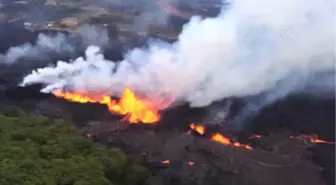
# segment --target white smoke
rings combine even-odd
[[[86,47],[87,47],[90,45],[95,45],[103,48],[107,46],[108,45],[110,40],[109,39],[107,30],[105,28],[96,26],[97,25],[83,25],[77,29],[77,33],[82,40],[82,44]]]
[[[1,61],[7,64],[11,64],[15,63],[19,59],[23,57],[28,57],[36,59],[44,59],[48,52],[52,52],[58,54],[71,53],[75,52],[76,47],[71,41],[71,37],[63,33],[58,33],[55,35],[49,35],[42,33],[40,33],[37,38],[36,44],[27,43],[9,48],[5,54],[0,54]],[[76,30],[76,36],[81,39],[81,46],[86,47],[92,44],[103,48],[108,45],[109,39],[106,29],[92,25],[83,25]]]
[[[45,84],[44,92],[49,92],[57,88],[63,88],[70,87],[75,90],[98,91],[108,92],[112,95],[119,95],[126,86],[148,97],[160,98],[172,95],[178,100],[189,102],[191,106],[206,106],[215,101],[230,97],[243,97],[256,95],[266,92],[273,92],[269,99],[274,99],[297,90],[310,83],[310,79],[315,75],[327,73],[335,74],[335,2],[328,0],[234,0],[229,8],[219,16],[202,20],[198,17],[193,17],[183,30],[177,42],[170,44],[163,42],[152,42],[148,49],[137,48],[127,53],[124,60],[116,63],[106,60],[95,45],[87,48],[86,59],[79,58],[69,63],[59,61],[56,66],[39,69],[24,78],[22,85],[37,83]]]
[[[3,55],[4,59],[3,61],[7,63],[7,64],[11,64],[13,63],[22,57],[39,57],[43,51],[54,51],[55,53],[59,53],[68,52],[74,49],[74,48],[67,43],[67,38],[65,34],[59,33],[54,36],[50,36],[43,34],[39,34],[35,45],[29,44],[31,43],[26,43],[22,45],[9,48],[9,49],[5,55]]]

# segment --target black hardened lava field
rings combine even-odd
[[[85,48],[81,47],[81,38],[76,36],[75,32],[46,29],[34,31],[26,29],[23,22],[0,22],[0,53],[6,53],[10,47],[16,46],[29,42],[34,44],[39,33],[50,35],[61,33],[67,35],[77,50],[70,53],[46,53],[42,58],[26,57],[18,58],[16,63],[10,64],[0,62],[0,110],[10,106],[18,107],[25,111],[46,116],[51,119],[58,118],[71,119],[93,141],[107,146],[120,148],[145,166],[149,168],[152,174],[159,179],[156,185],[331,185],[335,184],[335,96],[327,97],[317,97],[307,93],[298,93],[294,95],[289,95],[264,107],[252,117],[239,124],[243,126],[238,129],[233,126],[236,115],[242,111],[243,103],[242,98],[225,99],[204,107],[191,107],[187,104],[181,103],[160,111],[160,119],[152,124],[133,124],[122,115],[110,112],[104,103],[80,103],[40,92],[44,84],[36,84],[23,87],[19,86],[22,79],[34,69],[54,64],[59,60],[67,61],[83,55]],[[107,58],[114,61],[120,61],[127,48],[145,44],[147,39],[134,36],[127,43],[120,41],[118,37],[113,38],[113,47],[103,48]],[[215,119],[213,110],[226,106],[230,101],[230,113],[223,118]],[[179,4],[180,9],[185,9],[189,12],[177,13],[170,9],[165,10],[173,14],[169,24],[173,24],[178,15],[187,15],[195,11],[187,9],[188,3]],[[213,6],[209,5],[208,10],[197,11],[198,14],[205,14],[211,11],[211,15],[216,13],[212,12]],[[178,20],[175,26],[179,27],[182,20]],[[162,0],[161,5],[165,5],[166,1]]]

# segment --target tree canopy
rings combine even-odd
[[[129,159],[121,150],[108,148],[102,145],[94,143],[89,139],[69,121],[61,120],[51,120],[45,117],[23,113],[16,114],[11,111],[9,115],[0,114],[0,184],[3,185],[135,185],[144,182],[149,175],[148,170]]]

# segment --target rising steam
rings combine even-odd
[[[75,43],[72,42],[73,38],[69,35],[62,33],[58,33],[55,35],[49,35],[42,33],[40,33],[37,38],[36,43],[26,43],[18,46],[14,46],[8,49],[8,51],[4,54],[0,54],[0,63],[11,64],[16,62],[23,57],[27,57],[32,58],[38,60],[44,60],[48,58],[48,53],[63,54],[73,54],[76,49]],[[76,30],[78,39],[76,40],[80,40],[81,47],[86,47],[93,44],[102,48],[106,47],[108,45],[109,41],[108,35],[106,30],[100,27],[95,26],[91,25],[83,25]]]
[[[6,54],[2,55],[0,53],[0,57],[4,59],[0,61],[9,64],[11,64],[23,57],[41,58],[45,58],[44,54],[48,51],[53,51],[51,52],[60,53],[71,52],[75,49],[72,46],[67,43],[67,38],[65,34],[59,33],[54,36],[50,36],[43,34],[39,34],[37,38],[36,44],[34,45],[30,43],[26,43],[22,45],[16,46],[9,48],[9,49]]]
[[[137,48],[127,53],[123,61],[114,62],[106,60],[98,47],[93,46],[87,47],[85,59],[79,58],[69,63],[60,61],[55,66],[38,69],[24,78],[22,85],[27,85],[35,83],[42,83],[46,85],[42,92],[50,92],[58,88],[68,88],[72,90],[89,91],[98,91],[118,95],[123,91],[126,86],[148,98],[163,98],[173,96],[179,101],[189,102],[191,106],[206,106],[215,101],[230,97],[249,97],[263,93],[270,92],[267,101],[273,100],[280,96],[303,89],[312,83],[320,85],[320,81],[313,77],[331,73],[330,79],[332,83],[326,85],[335,85],[335,62],[335,2],[328,0],[236,0],[231,3],[230,8],[222,12],[220,16],[203,20],[199,17],[193,17],[183,30],[177,42],[170,44],[163,42],[153,42],[147,49]]]

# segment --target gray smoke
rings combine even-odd
[[[150,29],[154,27],[161,27],[165,26],[168,22],[169,16],[166,12],[163,11],[162,7],[160,7],[159,1],[153,0],[140,1],[136,0],[136,1],[131,3],[136,7],[136,8],[138,12],[136,16],[133,19],[132,29],[137,32],[140,32],[144,34],[147,34]]]
[[[39,34],[37,40],[36,45],[32,45],[31,43],[26,43],[22,45],[9,48],[9,49],[6,54],[3,55],[4,60],[1,60],[9,64],[11,64],[23,57],[33,57],[37,58],[42,56],[45,51],[52,51],[56,53],[62,53],[72,51],[74,48],[67,43],[67,39],[65,35],[61,33],[58,33],[58,34],[54,36],[50,36],[43,34]]]
[[[168,15],[162,12],[162,10],[160,10],[156,9],[151,11],[141,13],[137,16],[134,19],[133,27],[132,29],[137,31],[138,32],[142,32],[147,33],[149,30],[151,26],[163,26],[167,24],[168,20]]]
[[[231,99],[227,99],[229,100],[219,102],[212,105],[207,108],[207,115],[204,120],[200,121],[203,123],[215,125],[215,124],[220,125],[224,123],[227,123],[231,110],[232,107],[231,106],[233,102]]]
[[[195,107],[206,106],[216,101],[232,97],[250,97],[262,94],[266,94],[259,105],[264,105],[284,96],[290,93],[301,91],[310,87],[318,94],[323,89],[335,84],[335,18],[335,2],[328,0],[281,0],[233,0],[229,9],[222,12],[220,16],[203,20],[198,17],[193,17],[180,34],[178,41],[172,44],[161,42],[152,42],[148,48],[136,48],[126,54],[123,61],[116,62],[105,60],[98,47],[94,46],[87,47],[86,58],[80,58],[70,63],[59,61],[56,66],[37,69],[23,79],[22,86],[37,83],[45,84],[44,92],[50,92],[58,88],[71,88],[75,90],[98,91],[118,95],[127,87],[148,98],[157,101],[174,96],[177,101],[184,101]],[[329,83],[323,84],[317,77],[328,73],[332,75],[328,77]]]
[[[61,54],[68,53],[73,54],[76,49],[76,45],[72,41],[73,35],[67,35],[63,33],[58,33],[55,35],[48,35],[40,33],[35,44],[27,43],[18,46],[14,46],[8,49],[8,51],[4,54],[0,54],[1,61],[7,64],[11,64],[15,63],[19,59],[23,57],[27,57],[32,58],[37,60],[45,59],[49,53]],[[106,47],[109,42],[109,38],[106,29],[92,25],[83,25],[76,30],[76,35],[81,41],[81,47],[87,47],[93,44],[102,48]]]
[[[107,30],[105,28],[94,25],[83,25],[77,29],[77,33],[80,38],[82,42],[82,46],[87,47],[91,45],[99,46],[99,47],[103,48],[107,47],[110,41],[109,38]]]

